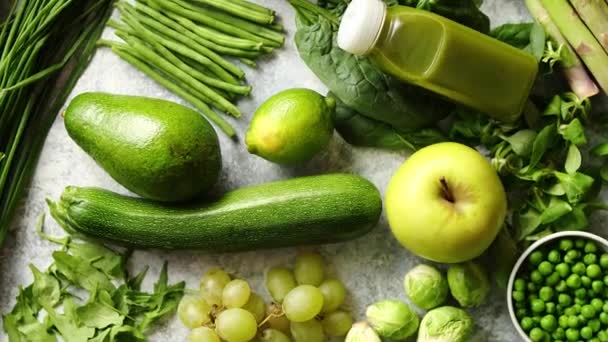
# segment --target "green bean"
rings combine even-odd
[[[240,5],[231,1],[211,0],[194,0],[194,1],[213,7],[231,14],[238,17],[254,22],[265,25],[267,24],[271,24],[274,22],[275,18],[273,14],[263,13],[248,10],[248,8]]]
[[[249,21],[234,17],[228,14],[213,10],[214,9],[205,8],[193,5],[182,0],[168,0],[182,7],[195,13],[199,13],[224,23],[235,26],[257,36],[258,37],[263,40],[264,44],[269,46],[280,47],[284,42],[284,36],[281,34]]]
[[[187,18],[201,23],[219,31],[241,38],[248,39],[254,41],[260,41],[263,43],[276,44],[276,42],[262,38],[239,27],[228,23],[226,23],[201,13],[193,11],[183,7],[174,1],[164,0],[155,0],[153,1],[167,10]]]
[[[126,61],[153,79],[158,83],[190,103],[204,114],[211,121],[218,125],[218,127],[230,137],[235,137],[236,133],[233,127],[216,113],[206,104],[185,90],[181,88],[159,73],[155,71],[142,61],[130,53],[124,48],[128,47],[125,45],[122,47],[112,47],[113,52]]]
[[[243,50],[222,46],[204,38],[202,35],[198,35],[182,25],[173,20],[172,20],[150,7],[142,3],[137,3],[136,10],[141,12],[153,19],[157,22],[162,24],[208,48],[219,53],[227,55],[239,57],[254,58],[260,55],[262,53],[255,51]],[[144,22],[143,18],[140,19]]]
[[[123,3],[117,7],[124,17],[123,20],[137,31],[148,32],[150,36],[154,35],[159,38],[165,38],[167,40],[173,40],[173,42],[178,44],[183,43],[186,48],[187,47],[199,53],[239,78],[243,78],[245,74],[242,70],[207,48],[191,41],[185,36],[173,31],[157,21],[151,20],[147,20],[148,24],[153,25],[157,32],[154,32],[144,27],[131,11],[135,10],[131,7],[126,7],[124,3]]]
[[[238,108],[224,98],[213,90],[187,73],[181,70],[166,59],[157,54],[140,40],[138,38],[126,36],[121,34],[121,36],[136,53],[136,58],[139,53],[141,58],[146,60],[151,65],[176,78],[189,85],[206,96],[212,103],[216,107],[236,117],[240,117],[242,115]]]
[[[244,64],[249,66],[250,67],[255,68],[257,67],[257,63],[253,60],[245,58],[239,58],[240,61]]]

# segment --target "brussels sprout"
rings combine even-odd
[[[473,331],[474,323],[472,319],[464,310],[453,307],[445,306],[429,311],[423,318],[420,325],[417,342],[467,342]]]
[[[345,342],[381,342],[381,340],[373,329],[365,322],[360,322],[354,324],[348,333],[345,339]]]
[[[405,277],[404,284],[405,292],[414,304],[421,308],[428,310],[441,305],[445,302],[448,292],[448,284],[446,279],[442,273],[434,267],[426,265],[419,265],[408,272]]]
[[[474,307],[483,304],[490,290],[490,282],[486,273],[481,266],[470,261],[465,263],[453,265],[449,267],[447,275],[448,282],[451,294],[463,308]]]
[[[387,300],[379,302],[368,307],[366,311],[367,320],[376,332],[382,337],[391,339],[402,340],[414,334],[419,326],[419,319],[416,313],[406,304],[400,301],[394,300]]]

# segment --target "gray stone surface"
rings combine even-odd
[[[46,211],[45,198],[58,198],[65,186],[72,185],[105,187],[122,193],[128,192],[115,182],[69,139],[63,126],[63,121],[59,116],[49,135],[33,181],[13,224],[7,243],[2,252],[0,266],[0,312],[5,313],[13,306],[19,285],[31,283],[32,276],[26,265],[32,263],[41,269],[46,269],[55,246],[38,238],[34,231],[35,221],[40,214]],[[331,271],[344,280],[350,292],[349,306],[358,319],[362,319],[365,306],[377,300],[392,298],[407,300],[402,288],[402,278],[406,271],[422,261],[398,245],[390,233],[384,216],[376,229],[364,238],[351,242],[317,248],[331,265]],[[220,135],[224,164],[221,186],[229,189],[297,176],[333,172],[350,172],[359,174],[369,179],[384,192],[392,172],[408,157],[407,153],[395,153],[371,149],[354,148],[347,145],[336,135],[328,149],[302,168],[282,168],[247,153],[242,142],[236,143]],[[169,260],[170,280],[185,280],[189,288],[196,288],[203,272],[212,267],[221,267],[241,277],[249,279],[257,292],[269,298],[263,288],[263,273],[266,267],[281,264],[292,264],[294,256],[301,248],[284,249],[234,254],[211,255],[195,252],[135,251],[130,263],[131,270],[138,270],[147,264],[151,266],[147,287],[157,275],[163,260]],[[253,96],[238,103],[245,116],[239,120],[231,120],[242,137],[253,111],[264,99],[281,90],[294,87],[305,87],[325,92],[325,88],[298,57],[293,43],[294,25],[293,11],[285,0],[258,0],[275,9],[290,32],[286,46],[270,59],[264,62],[255,70],[247,70],[247,78],[254,87]],[[179,98],[159,86],[106,49],[99,49],[90,66],[78,84],[72,96],[87,91],[100,91],[123,94],[144,95],[182,102]],[[475,316],[482,338],[488,341],[519,341],[507,314],[504,291],[495,289],[489,304],[470,312]],[[526,20],[528,16],[522,0],[485,0],[484,9],[492,16],[494,26],[506,22]],[[159,326],[150,337],[151,341],[186,341],[188,331],[175,319],[170,319]],[[62,234],[61,229],[48,217],[45,230],[53,234]],[[108,39],[113,35],[108,31],[104,34]],[[6,335],[0,335],[0,340],[7,340]]]

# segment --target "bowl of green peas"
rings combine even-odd
[[[517,261],[509,278],[507,299],[510,316],[518,332],[525,341],[559,342],[572,341],[601,342],[608,341],[608,240],[588,232],[568,231],[549,235],[537,241],[528,248]]]

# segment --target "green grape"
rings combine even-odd
[[[308,285],[319,286],[322,282],[324,278],[324,263],[322,257],[318,254],[310,252],[305,252],[297,255],[294,269],[294,273],[297,283],[301,285]]]
[[[310,285],[300,285],[292,290],[286,295],[282,304],[283,310],[288,319],[293,322],[302,322],[310,320],[320,313],[323,306],[323,295],[319,289]]]
[[[289,269],[282,267],[273,267],[268,270],[266,277],[265,285],[269,293],[275,302],[282,303],[284,298],[287,293],[297,286],[295,278],[293,274]]]
[[[199,327],[192,330],[189,336],[189,342],[221,342],[219,337],[215,331],[207,327]]]
[[[222,295],[222,302],[225,307],[232,308],[241,307],[245,305],[249,299],[251,293],[251,289],[248,283],[244,280],[239,279],[235,279],[226,284],[223,290]]]
[[[221,306],[222,302],[222,293],[225,286],[227,284],[231,281],[230,276],[224,271],[220,269],[211,269],[204,274],[201,280],[200,289],[202,296],[210,305],[214,305]]]
[[[183,297],[178,306],[178,315],[180,320],[183,324],[185,326],[192,329],[193,328],[200,327],[211,320],[209,314],[210,310],[210,306],[201,298],[191,296]]]
[[[337,310],[344,302],[346,295],[346,289],[344,285],[340,280],[334,278],[330,278],[323,281],[319,287],[319,289],[323,295],[324,299],[324,302],[322,310],[325,313]]]
[[[289,337],[282,332],[278,330],[272,329],[267,329],[262,332],[262,333],[259,339],[259,342],[290,342],[290,341]]]
[[[272,329],[278,330],[288,335],[290,334],[290,323],[288,319],[284,314],[281,307],[275,304],[269,304],[266,309],[266,316],[270,316],[266,322],[267,326]]]
[[[291,322],[290,326],[291,334],[293,337],[295,342],[324,342],[324,337],[323,328],[320,322],[314,319],[303,322]]]
[[[265,317],[266,305],[264,301],[260,296],[255,293],[251,293],[248,301],[242,308],[252,313],[258,323],[262,321]]]
[[[348,332],[354,323],[351,315],[343,311],[336,311],[325,315],[322,321],[323,330],[328,336],[337,337],[345,336]]]
[[[254,338],[257,332],[257,323],[254,316],[249,312],[241,308],[232,308],[221,312],[215,321],[216,331],[220,337],[228,342],[246,342]]]

